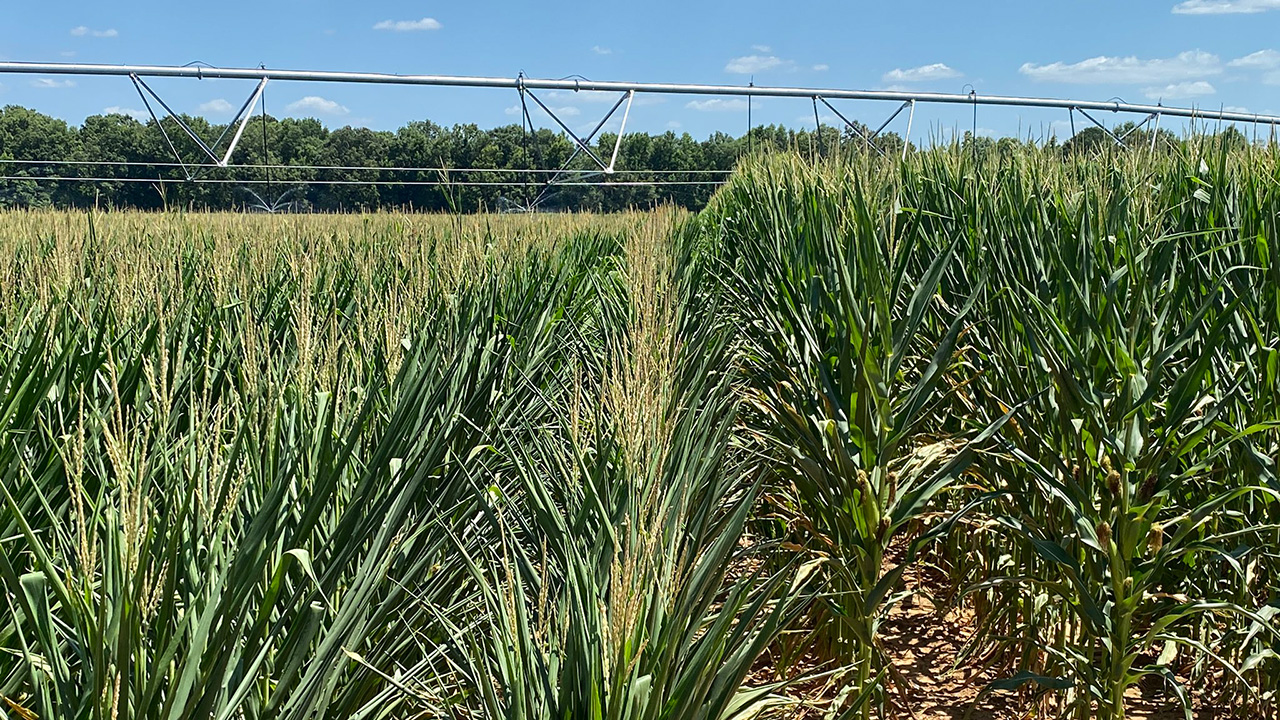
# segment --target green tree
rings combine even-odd
[[[1115,141],[1104,129],[1094,126],[1090,126],[1077,133],[1063,145],[1063,154],[1070,155],[1084,153],[1095,153],[1117,146]]]
[[[19,161],[46,161],[73,160],[77,154],[78,140],[76,134],[64,121],[18,106],[7,106],[0,111],[0,160]],[[68,190],[70,184],[51,181],[25,180],[0,181],[0,207],[40,207],[55,204],[73,204],[74,197]],[[66,166],[8,162],[0,165],[4,170],[3,175],[31,178],[64,176]]]
[[[97,205],[103,201],[114,206],[149,208],[159,206],[160,198],[150,185],[130,180],[149,176],[143,170],[159,171],[161,168],[137,168],[124,164],[138,161],[145,156],[145,126],[132,117],[121,114],[88,116],[79,130],[79,160],[92,162],[113,163],[81,167],[81,175],[108,178],[122,178],[118,182],[78,183],[69,190],[78,205]]]
[[[392,133],[348,126],[331,132],[326,147],[325,164],[342,167],[376,167],[385,165],[388,157],[388,150],[394,137]],[[332,177],[341,184],[324,185],[318,192],[318,206],[326,210],[349,211],[353,210],[366,211],[382,207],[380,182],[386,177],[380,170],[335,170]]]

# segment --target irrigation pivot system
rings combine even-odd
[[[229,182],[202,177],[209,169],[231,167],[230,161],[267,82],[276,81],[506,89],[519,93],[523,123],[532,129],[529,99],[567,134],[576,148],[570,158],[557,170],[528,169],[529,181],[487,183],[542,186],[542,191],[531,205],[537,205],[551,188],[558,185],[715,184],[721,180],[654,180],[632,182],[600,177],[627,172],[616,167],[619,149],[633,100],[637,94],[746,97],[749,114],[751,98],[805,98],[813,103],[815,122],[819,124],[819,102],[877,151],[881,150],[871,142],[904,112],[908,112],[905,137],[909,138],[917,104],[972,105],[976,117],[978,106],[994,106],[1068,110],[1073,127],[1077,112],[1122,146],[1132,133],[1151,123],[1157,130],[1163,117],[1210,121],[1237,122],[1270,126],[1273,135],[1280,116],[1230,111],[1130,103],[1000,95],[770,86],[623,82],[576,79],[550,79],[436,75],[406,75],[379,73],[211,67],[203,64],[181,66],[0,62],[0,73],[84,76],[116,76],[130,79],[154,121],[161,125],[152,100],[192,139],[205,156],[193,164],[181,157],[166,132],[165,140],[176,162],[162,165],[181,168],[183,178],[162,178],[148,182]],[[206,78],[256,80],[258,84],[219,138],[211,143],[200,137],[147,83],[146,78]],[[615,92],[620,95],[590,132],[580,135],[538,97],[535,91]],[[869,133],[831,103],[844,100],[880,101],[897,105],[887,119]],[[621,108],[623,117],[612,152],[607,158],[592,148],[592,140]],[[1093,116],[1102,112],[1123,113],[1143,118],[1127,132],[1119,135]],[[570,170],[570,166],[581,154],[590,159],[593,170]],[[447,168],[411,168],[415,170],[440,170],[445,180],[417,184],[458,184],[447,179]],[[490,168],[466,168],[452,172],[484,172]],[[404,170],[371,166],[345,169]],[[90,178],[44,178],[48,180],[94,180]],[[74,163],[70,161],[48,161],[50,165]],[[225,148],[220,147],[230,132],[231,136]],[[910,143],[903,143],[904,156]]]

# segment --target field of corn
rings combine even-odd
[[[668,211],[598,216],[283,216],[14,212],[0,216],[0,708],[14,718],[596,718],[600,719],[973,717],[1278,717],[1280,680],[1280,155],[1191,144],[1177,154],[1074,157],[1031,151],[977,157],[954,149],[918,153],[899,163],[864,158],[818,165],[785,154],[746,160],[700,215]],[[952,641],[946,657],[914,671],[903,655],[939,627]],[[924,704],[942,674],[955,671],[965,692]]]

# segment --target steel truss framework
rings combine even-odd
[[[440,185],[496,185],[533,187],[540,190],[529,206],[537,206],[555,186],[609,185],[617,186],[721,183],[721,179],[621,181],[605,176],[629,172],[616,167],[622,138],[636,94],[746,97],[750,114],[751,100],[758,97],[809,99],[813,105],[815,125],[821,129],[820,102],[869,147],[883,156],[885,151],[874,141],[904,111],[908,112],[905,138],[909,138],[917,103],[971,105],[976,119],[978,106],[1019,107],[1068,110],[1073,136],[1077,112],[1106,133],[1120,147],[1134,133],[1151,123],[1157,131],[1162,117],[1254,124],[1269,126],[1273,140],[1280,116],[1120,102],[992,95],[786,87],[621,82],[574,79],[550,79],[433,75],[406,75],[375,73],[183,66],[144,66],[56,63],[0,62],[0,73],[85,76],[116,76],[130,79],[152,119],[156,122],[176,163],[130,163],[153,168],[180,168],[183,178],[135,179],[140,182],[200,182],[247,183],[260,182],[203,177],[213,168],[285,168],[273,165],[231,166],[231,159],[268,81],[290,81],[506,89],[518,92],[523,126],[531,132],[534,126],[527,100],[531,101],[573,140],[574,152],[557,170],[503,170],[533,178],[516,182],[488,182],[451,180],[449,173],[494,172],[493,167],[472,169],[292,166],[288,168],[441,172],[440,181],[406,180],[395,184]],[[148,85],[144,78],[205,78],[258,80],[256,87],[218,139],[209,144]],[[619,97],[589,133],[579,136],[534,91],[619,92]],[[868,100],[898,103],[897,107],[873,132],[848,117],[831,103],[842,100]],[[206,156],[199,162],[189,162],[181,156],[150,101],[154,100]],[[591,142],[620,108],[625,108],[608,163],[592,147]],[[1091,113],[1108,112],[1144,116],[1142,120],[1119,136]],[[85,161],[0,161],[1,163],[117,165],[121,163]],[[595,167],[586,171],[569,169],[578,156],[586,156]],[[121,178],[43,177],[22,179],[95,181]],[[320,180],[314,184],[351,184],[365,181]],[[234,126],[234,132],[224,151],[218,148]],[[904,158],[910,143],[904,142],[902,152]],[[1151,145],[1154,150],[1157,133],[1152,133]],[[696,171],[714,175],[719,171]]]

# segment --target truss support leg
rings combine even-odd
[[[893,113],[870,135],[870,139],[874,139],[895,119],[900,115],[902,111],[910,107],[914,108],[914,101],[909,100],[905,102]]]
[[[623,134],[625,130],[630,110],[634,96],[634,89],[627,93],[626,107],[622,118],[622,122],[617,135],[613,152],[608,166],[605,170],[606,174],[612,174],[614,171],[622,140]]]
[[[574,132],[532,92],[526,88],[522,88],[523,93],[534,100],[572,139],[576,146],[575,150],[561,167],[545,184],[542,190],[529,206],[532,208],[538,205],[550,189],[565,173],[579,154],[585,154],[591,158],[600,169],[607,174],[613,172],[613,160],[607,165],[590,149],[589,144],[625,101],[628,105],[628,114],[634,91],[624,92],[611,108],[586,136],[584,140]],[[614,159],[616,159],[618,143],[615,143]],[[619,143],[622,136],[619,131]]]
[[[1121,138],[1116,136],[1115,133],[1100,122],[1082,108],[1077,108],[1082,115],[1083,115],[1095,125],[1101,129],[1110,137],[1114,140],[1116,144],[1122,147],[1128,147]]]
[[[163,99],[135,74],[131,76],[136,84],[147,91],[164,109],[176,123],[205,153],[215,164],[219,160],[213,151],[185,121],[165,103]]]
[[[261,96],[267,82],[269,78],[264,77],[254,91],[227,125],[214,143],[208,147],[215,149],[219,146],[233,127],[239,128],[236,134],[236,138],[222,160],[214,158],[216,167],[227,167],[232,154],[238,142],[239,137],[248,121],[252,108]],[[203,166],[197,172],[195,176],[197,179],[209,166]]]
[[[239,111],[212,145],[207,144],[180,116],[173,111],[157,93],[135,74],[131,74],[130,78],[133,82],[150,115],[160,129],[169,148],[182,168],[187,180],[195,180],[208,165],[201,166],[195,174],[191,173],[153,108],[147,96],[153,97],[175,122],[197,145],[208,157],[216,167],[227,167],[252,114],[251,109],[261,97],[269,78],[264,76]],[[218,157],[214,151],[222,142],[233,126],[237,129],[223,157]]]
[[[1117,139],[1122,142],[1146,125],[1158,116],[1158,113],[1151,113],[1140,122],[1131,128]]]
[[[531,98],[544,110],[576,144],[577,150],[589,156],[601,170],[606,170],[608,166],[602,161],[588,145],[590,141],[600,129],[612,116],[621,105],[630,97],[630,93],[624,93],[587,137],[586,142],[575,133],[548,107],[531,91],[526,89],[526,94]]]
[[[821,156],[822,152],[822,136],[821,134],[822,128],[817,105],[817,98],[815,95],[812,99],[815,122],[816,141],[814,145],[815,159]]]
[[[906,134],[903,139],[902,161],[906,159],[910,142],[909,138],[910,136],[913,124],[916,102],[914,99],[910,101],[910,109],[908,117],[908,121],[906,130]]]
[[[852,121],[847,118],[824,98],[820,96],[814,96],[816,100],[820,101],[829,109],[851,130],[863,139],[868,148],[875,150],[881,157],[885,157],[885,154],[873,141],[874,136],[867,134]]]
[[[166,130],[151,105],[143,91],[141,81],[136,74],[130,74],[130,78],[134,84],[147,110],[151,117],[156,123],[166,143],[182,170],[185,178],[189,181],[193,178],[181,155],[176,148]]]
[[[264,77],[259,83],[247,103],[242,107],[236,132],[229,145],[223,158],[217,162],[219,167],[227,167],[230,160],[253,113],[247,111],[255,105],[261,96],[269,79]],[[264,158],[264,164],[268,159]]]
[[[915,100],[908,100],[904,102],[873,132],[867,134],[861,131],[856,125],[837,110],[824,98],[820,96],[814,96],[815,104],[815,118],[817,117],[816,106],[816,101],[821,101],[830,109],[851,129],[860,135],[868,146],[876,150],[883,157],[887,156],[873,141],[905,110],[910,109],[907,132],[909,136],[914,116]],[[904,140],[903,158],[905,158],[907,141]]]
[[[530,140],[536,145],[537,140],[534,127],[529,112],[526,99],[526,91],[523,84],[524,76],[522,71],[518,77],[518,88],[522,117],[522,130],[525,140],[525,161],[528,168],[533,169],[534,159],[530,152]],[[524,196],[525,203],[523,208],[523,212],[532,212],[532,189],[527,189]],[[540,161],[541,155],[540,151],[537,155]],[[541,165],[541,161],[536,164]]]

